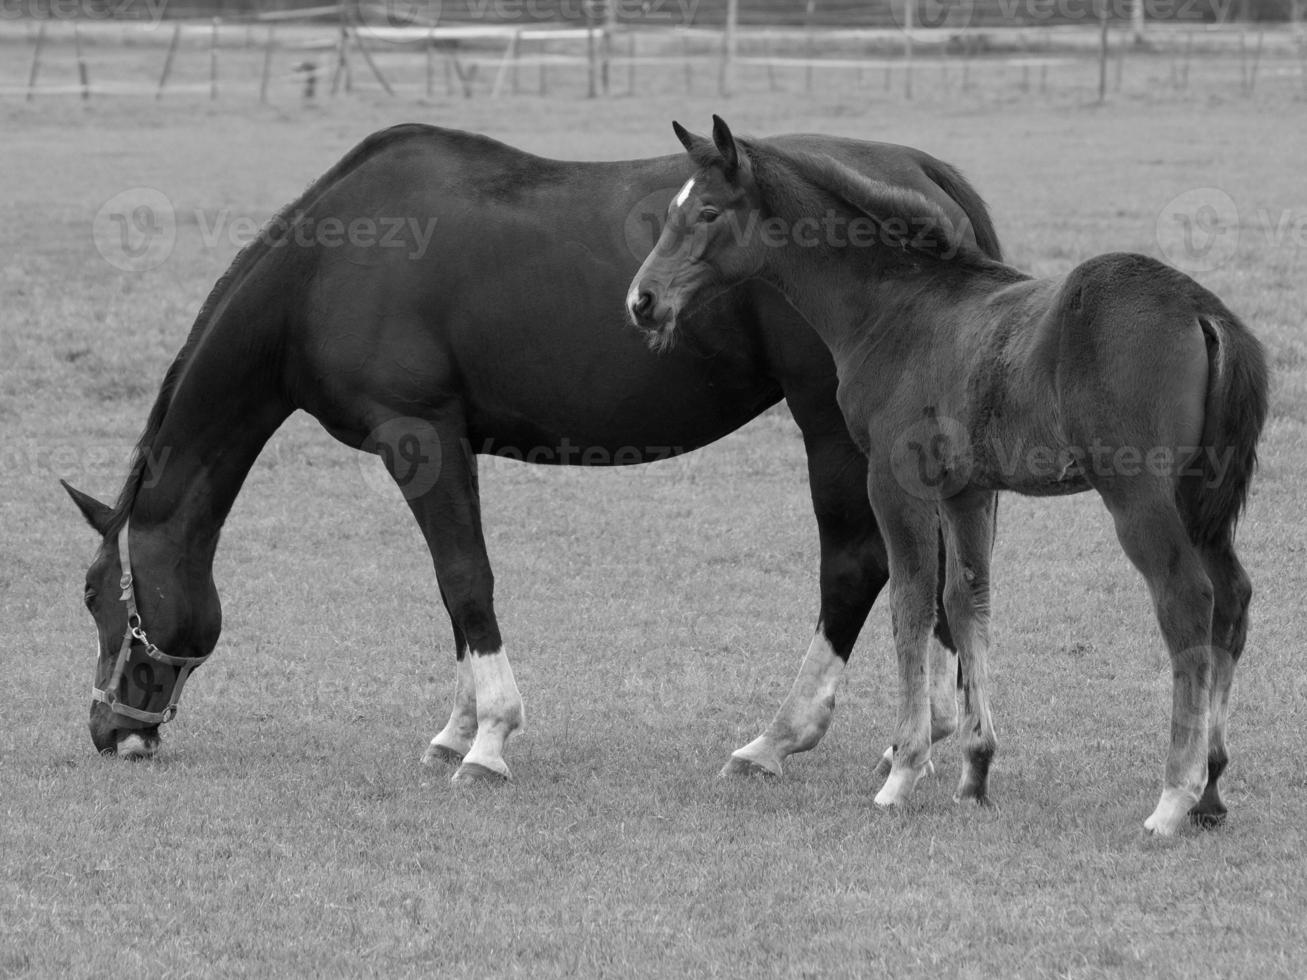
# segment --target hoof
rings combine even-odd
[[[430,766],[437,764],[441,764],[458,767],[462,762],[465,755],[449,747],[432,743],[426,750],[421,759],[421,764]]]
[[[875,805],[882,808],[888,808],[898,806],[906,802],[919,781],[928,771],[929,763],[919,770],[903,769],[892,771],[888,780],[874,798]]]
[[[477,763],[463,762],[451,778],[452,783],[460,785],[471,785],[475,784],[490,785],[497,785],[510,782],[511,777],[507,770],[501,773]]]
[[[771,779],[777,778],[782,774],[779,765],[774,769],[749,759],[733,755],[720,771],[719,776],[726,777],[747,777]]]
[[[892,768],[893,748],[891,747],[884,752],[872,773],[874,779],[883,779],[887,778]]]
[[[1191,822],[1201,830],[1210,830],[1218,828],[1226,821],[1227,810],[1223,807],[1218,810],[1200,810],[1196,808],[1190,811],[1189,816]]]
[[[966,790],[960,790],[954,795],[953,799],[955,803],[960,804],[970,803],[980,808],[987,808],[993,805],[991,800],[986,792],[970,789]]]

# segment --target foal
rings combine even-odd
[[[1001,489],[1042,496],[1097,490],[1111,514],[1121,546],[1147,581],[1174,672],[1171,737],[1161,798],[1144,826],[1156,834],[1173,835],[1188,814],[1207,827],[1226,814],[1216,784],[1227,762],[1225,733],[1232,674],[1244,645],[1251,585],[1233,550],[1234,527],[1245,501],[1267,405],[1267,374],[1262,346],[1218,299],[1185,275],[1143,255],[1111,254],[1088,260],[1061,280],[1035,280],[974,250],[938,207],[920,195],[860,176],[831,158],[737,141],[716,116],[712,142],[674,127],[699,169],[673,201],[660,241],[632,281],[627,311],[656,348],[671,343],[679,315],[735,282],[756,277],[774,283],[820,335],[837,361],[840,409],[868,462],[867,493],[888,545],[900,696],[891,772],[874,801],[885,807],[903,802],[930,764],[930,672],[924,653],[935,614],[937,532],[942,529],[946,546],[944,601],[959,652],[964,765],[956,798],[984,802],[995,741],[986,678],[989,629],[989,564],[994,494]]]

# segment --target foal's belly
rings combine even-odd
[[[1084,449],[1070,446],[1060,440],[1030,436],[1011,436],[1001,437],[988,433],[973,442],[971,484],[979,488],[993,490],[1007,490],[1030,496],[1058,496],[1078,493],[1091,489],[1085,468],[1093,463]]]

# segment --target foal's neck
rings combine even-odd
[[[895,330],[913,330],[922,289],[931,291],[935,282],[947,272],[940,261],[928,256],[916,260],[902,255],[872,254],[871,249],[888,250],[895,246],[878,244],[863,247],[823,245],[819,248],[778,248],[768,272],[780,290],[816,331],[837,360],[870,340]]]

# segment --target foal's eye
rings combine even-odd
[[[699,217],[700,221],[707,223],[712,223],[721,215],[717,209],[706,207],[701,210]]]
[[[87,588],[84,594],[84,601],[89,611],[92,608],[96,599],[97,595],[96,591],[91,588]]]

